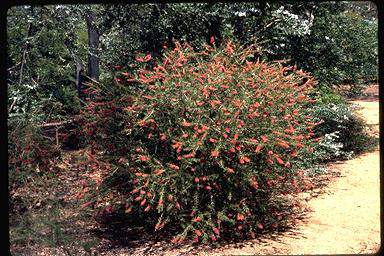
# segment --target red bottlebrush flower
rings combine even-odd
[[[146,202],[146,201],[145,197],[140,204],[140,206],[144,206]]]
[[[180,169],[179,166],[173,164],[169,164],[169,165],[172,169],[179,170]]]
[[[154,99],[154,97],[146,95],[144,95],[141,97],[148,99]]]
[[[225,128],[225,131],[228,133],[230,133],[230,129],[229,128]]]
[[[200,106],[204,105],[204,102],[198,101],[196,103],[197,106]]]
[[[130,213],[132,211],[132,207],[131,207],[127,209],[126,208],[125,213]]]
[[[133,200],[138,201],[142,200],[142,197],[140,196],[138,196]]]
[[[257,153],[261,151],[261,146],[259,144],[256,148],[255,152],[257,152]]]
[[[173,202],[173,196],[172,195],[168,195],[168,197],[167,197],[169,202]]]
[[[199,178],[197,177],[195,177],[194,180],[195,183],[198,183],[199,182]]]
[[[215,235],[212,234],[210,237],[212,241],[216,241],[216,239]]]
[[[185,127],[189,127],[193,125],[191,122],[188,122],[184,121],[180,124]]]
[[[278,141],[276,144],[286,149],[290,148],[289,147],[289,145],[285,143]]]
[[[150,158],[146,156],[141,155],[139,158],[141,161],[146,161],[150,160]]]
[[[158,203],[158,207],[164,206],[163,205],[163,200],[161,199],[159,199]]]
[[[243,221],[244,219],[244,215],[243,215],[239,213],[238,212],[236,217],[238,221]]]
[[[254,178],[253,177],[250,181],[250,185],[255,189],[258,189],[258,183],[256,179]]]
[[[290,129],[285,129],[285,131],[284,129],[285,133],[289,134],[293,134],[294,132],[294,131],[293,127],[290,127]]]
[[[219,234],[220,233],[218,228],[214,227],[216,228],[213,228],[214,234],[215,232],[218,236]]]
[[[291,166],[290,162],[286,162],[284,166],[288,168]]]
[[[211,36],[210,39],[210,43],[213,44],[215,43],[215,39],[214,36]]]
[[[179,203],[177,202],[176,201],[175,207],[178,209],[182,208],[181,207]]]
[[[205,186],[205,189],[209,191],[213,188],[210,186]]]
[[[195,232],[198,237],[201,236],[202,236],[202,232],[199,230],[195,229]]]
[[[144,210],[144,212],[148,212],[150,210],[151,206],[149,204]]]
[[[195,153],[189,153],[191,154],[187,154],[182,157],[186,158],[193,158],[195,155]]]
[[[298,102],[300,102],[304,99],[305,99],[306,96],[301,94],[301,96],[300,94],[297,98]]]
[[[217,140],[213,138],[210,138],[209,141],[213,143],[217,142]]]
[[[236,139],[237,140],[239,136],[237,133],[234,135],[234,139]]]
[[[177,236],[175,237],[171,240],[171,243],[175,244],[179,242],[179,240]]]
[[[193,243],[198,243],[199,241],[199,237],[196,235],[193,240]]]
[[[160,170],[155,170],[154,172],[156,176],[158,176],[165,172],[165,170],[163,169],[158,169]]]
[[[284,162],[279,156],[275,155],[276,161],[277,159],[278,164],[283,165],[284,165]]]
[[[139,189],[136,188],[134,189],[129,193],[133,194],[139,192]]]
[[[192,219],[192,222],[200,222],[201,220],[201,218],[199,217],[195,217],[197,218]]]
[[[151,54],[147,54],[144,59],[145,62],[149,62],[147,61],[151,60]]]
[[[265,143],[269,140],[268,139],[265,135],[262,135],[261,138],[264,144]]]
[[[227,172],[230,173],[235,173],[234,169],[230,168],[227,168]]]
[[[223,135],[224,138],[228,138],[228,136],[225,132]]]
[[[231,55],[235,52],[234,51],[230,43],[228,43],[226,47],[226,52],[230,55]]]
[[[166,141],[166,135],[164,134],[160,134],[160,140],[164,141],[165,139]]]
[[[184,133],[182,136],[182,138],[186,138],[190,135],[188,133]]]
[[[211,155],[214,157],[218,157],[219,155],[219,151],[215,150],[211,152]]]
[[[217,90],[216,88],[212,86],[210,86],[206,87],[210,90],[214,91]],[[216,101],[213,102],[216,103]]]
[[[86,202],[80,206],[82,207],[80,208],[84,208],[87,207],[91,205],[91,202]]]
[[[230,148],[229,152],[230,151],[232,153],[234,153],[236,151],[235,148]]]
[[[305,146],[303,144],[299,143],[295,145],[297,146],[295,147],[299,148],[303,148]]]
[[[292,151],[290,154],[290,156],[295,157],[299,156],[298,155],[296,151]]]
[[[207,180],[206,176],[203,176],[202,179],[203,183],[204,182]]]

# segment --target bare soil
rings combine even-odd
[[[79,240],[71,243],[73,248],[67,248],[67,254],[61,249],[35,244],[31,244],[23,248],[11,245],[11,251],[16,255],[89,255],[84,249],[84,242],[90,241],[94,243],[91,250],[99,255],[236,255],[282,254],[287,255],[310,254],[367,254],[376,253],[380,247],[380,161],[379,146],[374,151],[363,154],[351,160],[335,162],[328,166],[329,170],[328,174],[316,177],[318,185],[314,190],[297,194],[292,197],[303,211],[303,217],[297,219],[291,228],[283,232],[262,235],[255,239],[241,242],[221,244],[215,247],[202,245],[196,246],[188,245],[174,246],[169,244],[167,239],[162,238],[138,228],[134,231],[118,221],[115,224],[113,219],[107,221],[107,225],[103,226],[86,212],[80,213],[74,195],[81,186],[75,170],[68,170],[60,175],[62,179],[62,206],[60,218],[64,234]],[[378,90],[377,85],[366,88],[366,98],[350,99],[349,102],[357,106],[356,113],[366,119],[368,132],[372,135],[379,137],[379,113]],[[73,161],[77,158],[75,153],[70,153],[66,156],[68,161]],[[68,254],[69,250],[76,253]],[[62,170],[66,169],[64,165]]]

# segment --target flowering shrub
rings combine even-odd
[[[254,237],[255,233],[274,226],[282,215],[270,202],[270,195],[302,190],[296,171],[296,163],[313,152],[313,146],[317,141],[312,130],[316,124],[309,121],[311,117],[303,115],[303,111],[316,101],[307,96],[315,82],[309,75],[292,67],[284,67],[281,62],[267,63],[250,57],[256,47],[240,48],[229,41],[222,47],[206,47],[204,52],[194,52],[189,45],[176,43],[176,48],[167,52],[162,63],[152,69],[143,68],[133,75],[123,72],[127,83],[139,82],[142,88],[135,90],[121,85],[109,88],[93,85],[96,100],[90,103],[84,112],[84,132],[88,137],[92,149],[88,156],[91,163],[102,170],[102,178],[96,181],[94,197],[86,197],[84,206],[91,205],[103,207],[103,212],[110,212],[121,207],[129,214],[137,213],[140,218],[156,217],[155,231],[171,224],[181,228],[181,232],[171,242],[180,242],[189,236],[195,241],[215,241],[224,232],[229,231]],[[137,60],[144,62],[151,57],[138,56]],[[84,184],[84,192],[89,189]]]
[[[27,121],[9,120],[8,125],[9,129],[8,138],[8,164],[9,186],[10,191],[14,188],[16,188],[21,185],[27,180],[32,179],[33,176],[37,174],[48,174],[60,156],[60,152],[43,133],[40,128]]]

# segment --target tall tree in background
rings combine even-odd
[[[99,80],[100,73],[99,66],[100,59],[99,58],[99,30],[95,22],[96,20],[96,15],[91,6],[85,14],[88,32],[88,48],[89,46],[88,55],[88,71],[87,69],[88,76],[96,80]]]

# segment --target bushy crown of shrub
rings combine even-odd
[[[137,81],[143,87],[138,90],[122,86],[94,90],[105,101],[91,102],[85,112],[88,122],[84,131],[91,138],[93,153],[102,152],[109,163],[104,166],[103,181],[98,183],[98,200],[89,201],[85,204],[108,205],[104,210],[109,212],[121,205],[128,214],[138,213],[141,218],[157,217],[155,231],[171,224],[180,228],[181,232],[171,240],[178,243],[188,237],[198,241],[215,241],[225,231],[254,236],[255,232],[273,226],[281,217],[277,209],[269,207],[268,200],[273,193],[278,194],[301,190],[294,163],[312,153],[314,143],[319,140],[313,137],[312,128],[316,125],[310,121],[311,117],[303,115],[304,108],[316,101],[307,96],[316,82],[309,75],[293,67],[284,67],[281,62],[267,63],[252,58],[256,46],[241,48],[228,40],[222,47],[216,47],[212,37],[212,46],[206,45],[204,52],[194,52],[189,45],[176,43],[176,48],[167,51],[162,62],[153,69],[139,69],[135,75],[124,73],[127,83]],[[137,61],[150,61],[150,55],[138,57]]]

